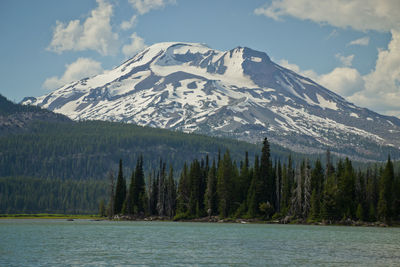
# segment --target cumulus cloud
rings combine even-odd
[[[128,30],[134,27],[136,23],[137,19],[137,16],[135,15],[133,15],[130,20],[126,21],[123,21],[120,26],[122,30]]]
[[[357,92],[358,92],[364,88],[364,82],[363,78],[357,70],[353,68],[345,67],[340,67],[335,69],[329,73],[321,75],[317,79],[320,84],[344,97],[350,96]]]
[[[301,75],[309,78],[320,84],[325,87],[344,97],[350,96],[364,88],[364,82],[363,78],[357,70],[353,68],[345,67],[340,67],[336,68],[330,72],[325,74],[319,75],[315,71],[311,70],[301,70],[299,66],[295,64],[290,63],[286,60],[282,60],[278,62],[280,65],[293,71]]]
[[[144,49],[146,46],[143,38],[142,38],[135,33],[133,33],[130,38],[131,38],[131,43],[123,46],[122,50],[125,56],[132,56],[138,52]]]
[[[334,56],[340,61],[343,66],[348,67],[352,66],[352,62],[354,58],[354,55],[353,54],[348,56],[343,56],[343,55],[339,53]]]
[[[78,58],[75,62],[65,65],[66,69],[64,73],[61,77],[54,76],[47,79],[45,81],[43,84],[43,87],[50,90],[58,88],[70,82],[79,80],[83,78],[89,77],[103,72],[103,67],[102,69],[101,63],[89,58]]]
[[[313,80],[317,81],[319,76],[318,75],[315,71],[311,70],[301,70],[299,66],[295,64],[287,62],[289,61],[285,59],[283,59],[279,61],[279,65],[280,65],[301,75],[312,79]]]
[[[363,37],[352,41],[348,43],[348,46],[354,45],[367,46],[368,46],[370,39],[369,37]]]
[[[119,44],[118,38],[119,40],[118,34],[114,33],[111,26],[110,22],[113,12],[113,6],[105,0],[97,0],[98,5],[96,9],[92,10],[90,16],[85,21],[73,20],[68,23],[57,21],[53,34],[52,40],[47,49],[54,52],[59,53],[70,50],[77,51],[90,50],[94,50],[103,55],[115,54],[117,52]]]
[[[163,8],[166,4],[174,4],[177,2],[174,0],[129,0],[129,3],[133,6],[134,10],[135,8],[140,15],[144,14],[150,11],[151,10]]]
[[[282,60],[278,63],[283,66],[311,79],[344,97],[349,101],[354,103],[362,107],[366,107],[381,113],[400,117],[400,31],[391,30],[392,38],[387,49],[383,49],[379,50],[375,69],[365,75],[361,75],[355,68],[347,67],[339,67],[326,74],[318,74],[314,71],[310,70],[303,70],[296,64],[290,63],[286,60]]]
[[[379,50],[378,57],[375,68],[373,71],[364,77],[365,83],[365,90],[359,92],[350,97],[350,100],[361,105],[369,107],[384,113],[399,116],[400,114],[400,45],[400,31],[391,30],[392,38],[387,49]]]
[[[271,0],[273,1],[254,10],[255,14],[269,17],[275,20],[282,20],[286,15],[303,20],[309,20],[317,23],[330,25],[341,28],[349,27],[359,31],[372,30],[386,32],[391,32],[392,38],[387,48],[378,50],[378,56],[375,67],[371,72],[362,76],[356,69],[351,67],[354,56],[344,56],[340,54],[335,56],[343,64],[329,73],[318,75],[313,70],[303,71],[297,68],[301,74],[310,78],[330,89],[346,97],[346,99],[360,106],[366,107],[388,115],[400,116],[400,15],[400,0],[323,0],[319,1],[309,0]],[[369,46],[369,36],[350,41],[347,46],[356,45]],[[297,69],[295,65],[287,63],[287,67]]]
[[[273,0],[272,3],[265,5],[255,9],[254,13],[258,15],[264,15],[278,21],[285,16],[290,16],[304,20],[310,20],[319,23],[326,23],[334,26],[343,28],[350,27],[354,29],[363,31],[367,30],[388,31],[392,29],[400,29],[400,1],[396,0],[349,0],[345,1],[341,0],[322,0],[318,1],[312,0]]]

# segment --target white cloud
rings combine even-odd
[[[378,57],[375,68],[373,71],[364,77],[365,83],[365,89],[357,93],[350,97],[350,100],[361,105],[366,106],[384,113],[387,114],[395,114],[400,115],[400,31],[391,30],[392,38],[386,50],[380,50],[378,53]]]
[[[349,43],[348,42],[348,46],[354,45],[367,46],[368,46],[370,39],[370,38],[366,36],[367,37],[364,37],[354,40]]]
[[[317,82],[317,81],[319,77],[317,73],[315,71],[311,70],[301,70],[299,66],[295,64],[287,62],[289,61],[285,59],[279,61],[279,65],[280,65],[301,75],[305,77],[307,77]]]
[[[400,117],[400,31],[391,30],[392,38],[387,49],[379,50],[375,69],[363,76],[355,68],[347,67],[338,67],[328,73],[320,75],[311,70],[302,71],[298,65],[290,63],[286,60],[282,60],[278,63],[283,66],[311,79],[344,97],[349,101],[354,103],[359,106],[368,108],[387,115],[392,115]]]
[[[118,35],[112,31],[110,20],[113,13],[113,6],[105,0],[97,0],[98,7],[96,9],[92,10],[90,16],[82,23],[78,20],[73,20],[68,23],[57,21],[52,40],[48,48],[48,50],[60,53],[70,50],[78,51],[89,50],[94,50],[103,55],[115,54],[117,52],[119,44]]]
[[[135,33],[133,33],[130,38],[131,38],[131,43],[123,46],[122,50],[125,56],[132,56],[138,52],[144,49],[146,46],[143,38],[142,38]]]
[[[61,78],[54,76],[49,78],[43,83],[43,87],[50,90],[58,88],[70,82],[79,80],[83,78],[89,77],[103,72],[103,68],[101,67],[101,63],[96,61],[89,58],[78,58],[75,62],[65,65],[66,69],[64,73]]]
[[[350,27],[354,29],[363,31],[367,30],[388,31],[392,29],[400,29],[400,1],[396,0],[321,0],[317,1],[313,0],[273,0],[271,4],[267,4],[254,10],[254,13],[258,15],[264,15],[273,19],[278,20],[285,16],[290,16],[305,20],[310,20],[319,23],[326,23],[334,26],[343,28]]]
[[[122,30],[128,30],[132,28],[133,28],[136,23],[137,19],[137,16],[135,15],[133,15],[130,20],[126,21],[123,21],[120,26]]]
[[[319,76],[317,80],[320,84],[329,89],[344,97],[350,96],[357,92],[358,92],[364,88],[364,82],[363,78],[357,70],[353,68],[345,67],[338,67],[329,73],[325,74]]]
[[[392,33],[392,38],[387,49],[379,49],[375,69],[366,75],[361,75],[355,68],[351,68],[353,56],[336,55],[337,59],[341,61],[342,67],[336,68],[329,73],[318,75],[313,70],[303,71],[294,64],[287,63],[288,67],[298,69],[299,73],[310,78],[332,90],[346,97],[346,99],[360,106],[366,107],[384,114],[400,116],[400,15],[400,0],[322,0],[318,1],[310,0],[272,0],[272,2],[253,10],[256,15],[264,15],[273,19],[279,20],[286,16],[291,16],[303,20],[308,20],[322,24],[329,24],[336,27],[345,28],[349,27],[359,31],[373,30]],[[350,42],[346,45],[357,45],[368,46],[370,40],[367,36]]]
[[[301,75],[309,78],[320,84],[325,87],[344,97],[351,95],[363,89],[364,85],[364,81],[363,78],[357,70],[353,68],[343,67],[339,67],[328,73],[320,75],[312,70],[301,70],[299,66],[295,64],[290,63],[286,60],[282,60],[278,62],[280,65],[293,71]]]
[[[343,56],[343,55],[339,53],[334,56],[341,62],[343,66],[348,67],[352,66],[352,62],[354,58],[354,55],[353,54],[348,56]]]
[[[150,10],[163,8],[166,4],[174,4],[177,2],[174,0],[129,0],[130,3],[133,7],[135,9],[139,12],[138,13],[142,15],[150,11]]]

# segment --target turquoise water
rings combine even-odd
[[[120,222],[77,220],[73,221],[59,220],[0,220],[0,266],[149,266],[266,266],[270,265],[337,266],[400,266],[400,228],[381,228],[326,226],[232,224],[164,222]]]

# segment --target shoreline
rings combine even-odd
[[[189,219],[185,219],[175,220],[168,217],[155,216],[145,217],[119,216],[115,216],[111,219],[97,215],[50,214],[0,214],[0,220],[5,219],[63,219],[72,221],[75,220],[82,219],[98,221],[142,221],[147,222],[151,221],[168,222],[190,222],[213,223],[262,224],[296,225],[306,225],[329,226],[342,226],[365,227],[400,227],[400,222],[393,222],[389,224],[382,222],[371,222],[347,220],[343,221],[334,221],[330,222],[318,221],[311,222],[301,221],[294,221],[286,223],[279,220],[267,220],[255,219],[231,218],[219,219],[218,216]]]
[[[106,220],[108,218],[101,217],[97,215],[74,214],[54,214],[40,213],[38,214],[0,214],[0,220],[5,219],[101,219],[99,220],[104,219]]]

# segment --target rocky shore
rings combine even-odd
[[[322,220],[324,221],[309,221],[301,219],[297,219],[287,216],[284,218],[273,220],[250,219],[236,218],[219,218],[219,216],[214,216],[188,219],[184,219],[174,220],[173,218],[161,216],[151,216],[147,217],[143,216],[121,215],[116,215],[111,218],[111,220],[122,221],[169,221],[192,222],[219,223],[238,223],[245,224],[249,223],[260,224],[288,224],[311,225],[332,225],[353,226],[376,227],[380,227],[399,226],[400,224],[399,222],[393,222],[390,224],[383,222],[373,222],[357,221],[349,219],[338,221]]]

